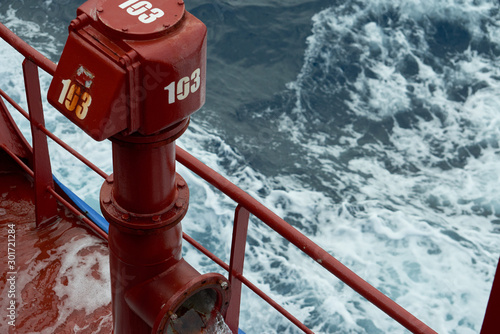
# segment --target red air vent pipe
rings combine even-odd
[[[70,25],[69,36],[48,93],[48,100],[57,109],[96,140],[110,139],[112,143],[114,173],[103,184],[100,195],[101,211],[110,224],[109,239],[114,331],[118,334],[169,333],[198,333],[215,321],[216,312],[225,315],[230,295],[228,281],[221,275],[213,273],[201,275],[182,259],[181,250],[182,233],[181,222],[188,208],[189,192],[185,181],[175,171],[175,141],[187,128],[190,115],[202,106],[205,100],[206,26],[185,10],[184,1],[166,0],[153,2],[134,0],[89,0],[78,9],[76,18]]]

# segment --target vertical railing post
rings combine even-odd
[[[487,307],[486,312],[480,334],[493,334],[498,333],[500,326],[500,317],[499,319],[500,311],[500,259],[496,271]]]
[[[25,59],[23,63],[23,70],[32,135],[33,151],[34,185],[35,189],[35,203],[36,225],[39,226],[44,223],[49,222],[57,216],[57,203],[55,197],[47,190],[54,187],[46,135],[41,131],[40,126],[44,126],[44,119],[38,72],[38,68],[32,61]]]
[[[235,212],[232,241],[228,281],[229,279],[232,289],[230,302],[225,321],[233,333],[238,333],[240,307],[242,283],[236,276],[242,274],[244,265],[245,250],[248,226],[249,218],[249,211],[242,206],[238,205]]]

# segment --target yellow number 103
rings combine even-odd
[[[85,91],[83,93],[81,86],[72,82],[69,78],[65,80],[62,80],[63,88],[59,97],[58,102],[66,108],[69,112],[75,111],[75,113],[78,118],[83,120],[87,115],[89,107],[92,101],[92,99],[89,93]]]

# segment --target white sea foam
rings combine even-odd
[[[296,81],[288,86],[296,92],[298,102],[306,98],[309,93],[303,84],[315,65],[329,72],[340,54],[337,45],[346,36],[353,38],[365,65],[377,75],[366,76],[363,71],[354,82],[348,107],[358,115],[379,122],[409,108],[408,84],[413,86],[414,94],[427,103],[443,110],[446,115],[445,121],[436,118],[418,121],[418,125],[406,129],[395,122],[389,134],[391,146],[376,142],[370,145],[372,154],[350,160],[346,171],[337,170],[346,185],[357,190],[351,193],[357,203],[322,207],[319,237],[315,239],[372,283],[422,318],[439,332],[470,332],[479,330],[499,252],[497,232],[491,222],[498,213],[498,177],[494,171],[499,162],[498,148],[498,109],[500,105],[497,61],[468,48],[439,74],[420,57],[427,52],[423,43],[417,55],[401,25],[386,29],[373,21],[362,24],[373,11],[378,19],[390,9],[413,20],[430,19],[463,23],[468,29],[472,40],[488,36],[498,29],[487,19],[481,31],[478,24],[499,4],[483,1],[480,6],[470,1],[401,2],[375,1],[358,7],[351,2],[327,9],[316,15],[303,70]],[[360,331],[363,326],[368,332],[366,318],[373,320],[378,328],[390,333],[402,331],[374,314],[354,307],[349,317],[356,319],[356,325],[349,328]],[[414,54],[419,68],[418,79],[403,77],[396,66],[404,54]],[[459,147],[464,149],[484,142],[479,155],[468,152],[462,167],[437,168],[440,162],[457,158]],[[485,81],[484,88],[467,92],[464,101],[450,100],[448,91],[461,84]],[[324,147],[298,133],[302,140],[328,163],[327,156],[339,157],[339,151]],[[387,156],[393,165],[412,163],[419,172],[391,172],[381,160],[380,156]],[[344,301],[347,305],[358,298],[349,295]],[[373,58],[370,53],[377,48],[382,56]],[[304,106],[298,103],[296,112],[305,112]],[[432,92],[428,89],[429,82],[437,88]],[[423,31],[416,31],[416,36],[422,37]],[[361,137],[354,135],[354,143]],[[438,146],[440,154],[434,152]]]
[[[64,255],[61,262],[60,274],[67,279],[66,284],[57,284],[54,290],[57,296],[64,301],[64,309],[60,310],[60,317],[63,321],[74,310],[85,310],[86,314],[90,314],[100,307],[105,306],[110,303],[111,297],[109,267],[109,262],[105,246],[101,243],[96,242],[96,238],[92,236],[88,236],[84,235],[83,237],[76,237],[69,243],[64,246],[60,251]]]
[[[380,19],[390,9],[408,21],[442,20],[460,22],[471,35],[471,39],[487,37],[490,42],[500,44],[498,28],[487,19],[498,5],[495,1],[379,1],[351,2],[324,10],[315,16],[302,71],[287,88],[296,96],[294,111],[279,116],[279,130],[290,135],[290,141],[303,146],[323,174],[322,185],[327,188],[338,187],[346,199],[338,203],[329,194],[303,182],[300,175],[283,175],[268,179],[246,165],[237,150],[226,144],[223,137],[209,125],[194,118],[189,130],[178,142],[181,146],[261,200],[279,215],[289,218],[298,228],[357,273],[441,333],[470,333],[479,331],[500,249],[498,232],[492,222],[500,212],[498,166],[500,162],[498,148],[499,69],[496,59],[490,59],[469,48],[439,72],[422,58],[428,52],[423,29],[416,26],[413,37],[423,43],[417,51],[401,26],[385,27],[379,22],[366,20],[370,12]],[[402,328],[343,284],[259,222],[253,219],[249,229],[245,274],[317,333],[349,332],[358,333],[404,333]],[[350,158],[341,170],[333,163],[358,144],[363,135],[348,125],[338,144],[325,146],[329,133],[307,134],[307,85],[316,65],[324,73],[334,73],[338,56],[343,56],[337,41],[350,35],[364,63],[376,75],[367,75],[363,70],[351,84],[347,104],[350,114],[376,122],[393,119],[393,126],[388,135],[390,145],[375,141],[367,146],[366,154]],[[191,193],[190,211],[183,224],[183,228],[224,260],[228,260],[234,204],[180,165],[178,169],[188,182]],[[244,288],[241,327],[248,333],[297,333],[275,312],[271,310]],[[54,172],[82,197],[95,202],[102,180],[52,146]],[[46,120],[53,130],[108,172],[111,168],[109,144],[96,143],[70,125],[55,113]],[[431,110],[441,110],[442,118],[435,113],[428,119],[419,119],[410,127],[400,126],[394,117],[412,106],[412,96],[408,92],[408,85],[413,86],[413,95],[424,101]],[[1,66],[1,78],[9,78],[8,91],[25,104],[19,70]],[[486,82],[483,88],[472,91],[461,101],[449,100],[449,90],[461,84]],[[221,270],[186,245],[185,258],[201,271]],[[418,76],[411,78],[402,75],[397,63],[407,54],[413,55],[419,68]],[[464,160],[459,167],[451,165],[446,169],[441,166],[457,158],[458,148],[464,148]],[[330,95],[339,87],[318,85],[314,88]],[[12,59],[12,54],[0,43],[0,57]],[[478,154],[466,154],[479,144],[481,148]],[[387,168],[386,160],[396,167],[396,172]],[[82,259],[84,268],[95,259]],[[46,91],[49,79],[44,77],[43,85]],[[410,173],[407,165],[415,166]],[[381,57],[369,56],[379,52]]]
[[[94,236],[83,234],[49,251],[46,256],[38,256],[42,253],[35,248],[32,260],[26,263],[28,266],[26,270],[17,272],[16,288],[20,291],[35,280],[39,280],[47,266],[60,262],[59,272],[55,276],[54,292],[59,299],[57,306],[58,315],[56,321],[49,326],[44,328],[40,333],[45,334],[54,333],[57,328],[65,323],[74,310],[83,310],[88,316],[99,308],[108,305],[111,301],[109,281],[109,264],[106,246]],[[32,303],[34,300],[23,300],[23,294],[19,293],[17,302],[21,310],[27,304]],[[110,321],[105,316],[101,322]]]

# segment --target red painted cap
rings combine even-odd
[[[153,0],[149,1],[139,0],[103,0],[98,3],[96,10],[96,16],[99,22],[112,34],[117,35],[125,39],[150,39],[160,37],[164,35],[184,17],[185,8],[184,1],[178,0]]]

